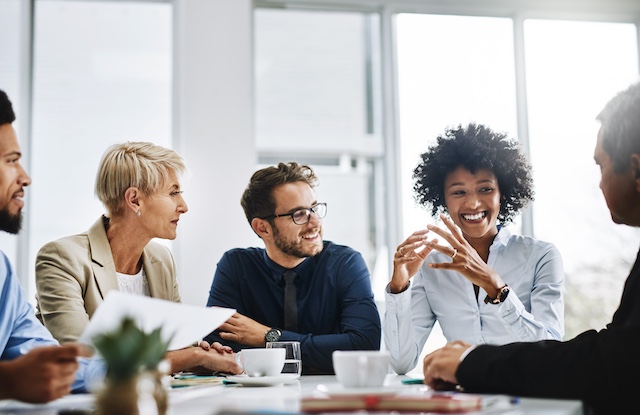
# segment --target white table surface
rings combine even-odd
[[[275,415],[279,413],[295,413],[299,411],[299,397],[310,395],[319,384],[336,385],[335,376],[305,376],[292,384],[266,387],[250,387],[238,385],[217,385],[197,386],[170,390],[169,414],[212,415],[222,412],[259,412],[263,414]],[[501,399],[502,408],[488,408],[480,412],[472,412],[468,414],[542,415],[583,415],[583,408],[580,401],[521,398],[515,406],[508,403],[509,398]],[[29,405],[13,401],[0,401],[0,414],[12,413],[46,415],[61,414],[60,409],[70,409],[91,408],[93,403],[93,395],[73,395],[58,400],[46,405]],[[384,385],[398,386],[406,376],[388,375]],[[407,388],[419,388],[424,386],[416,385],[402,385]]]

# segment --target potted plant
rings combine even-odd
[[[160,369],[170,341],[163,341],[161,335],[161,328],[156,329],[149,333],[144,332],[136,324],[133,318],[127,316],[114,331],[93,337],[93,343],[106,362],[107,372],[104,386],[97,398],[97,405],[98,413],[102,415],[140,415],[140,406],[145,399],[148,405],[149,399],[154,400],[158,415],[164,415],[167,409],[168,401],[166,390],[162,384],[161,379],[164,374]]]

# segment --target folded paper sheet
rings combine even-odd
[[[141,329],[148,332],[162,326],[162,335],[165,341],[171,338],[169,351],[186,347],[201,339],[224,323],[235,311],[234,309],[215,307],[194,306],[165,300],[129,294],[117,291],[112,291],[106,296],[105,300],[97,309],[78,341],[92,346],[92,338],[99,334],[110,332],[117,328],[124,317],[132,317]]]

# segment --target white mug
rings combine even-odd
[[[338,382],[347,388],[364,387],[378,387],[383,386],[387,373],[389,373],[390,355],[388,352],[373,351],[334,351],[332,356],[334,368]]]
[[[284,367],[286,352],[285,348],[274,348],[272,349],[260,348],[254,349],[243,349],[235,355],[237,364],[243,368],[246,374],[252,377],[267,376],[274,376],[279,375]]]

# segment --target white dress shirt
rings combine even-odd
[[[414,368],[435,322],[439,322],[447,341],[461,340],[473,344],[503,344],[519,341],[534,341],[548,339],[561,340],[564,333],[564,276],[562,260],[559,252],[554,245],[527,237],[512,235],[506,227],[502,227],[490,247],[488,265],[498,273],[511,290],[506,300],[500,304],[484,304],[486,293],[481,287],[476,300],[472,282],[455,271],[439,270],[426,267],[429,262],[451,262],[450,256],[432,250],[419,271],[411,280],[411,289],[393,295],[386,286],[386,308],[383,330],[386,346],[391,355],[392,365],[396,373],[403,374]]]

